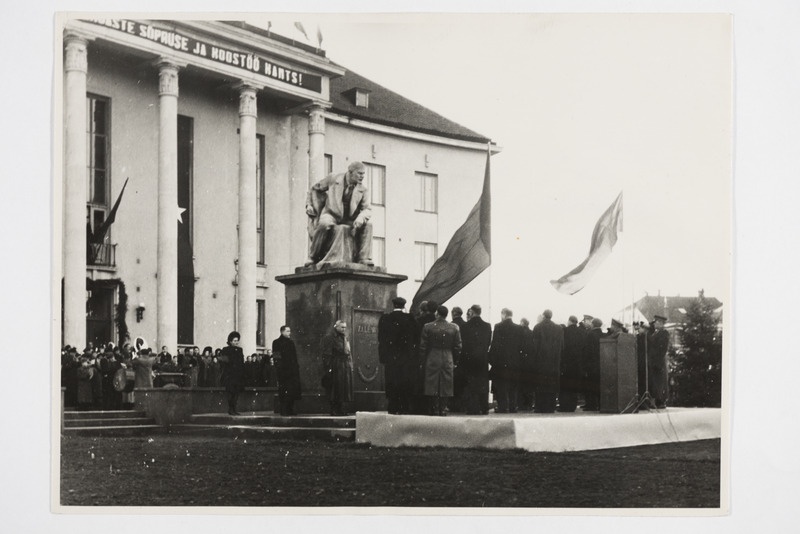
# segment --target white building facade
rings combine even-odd
[[[334,64],[321,51],[242,23],[207,21],[66,20],[63,32],[64,51],[61,114],[63,160],[59,204],[61,212],[62,343],[77,346],[142,337],[153,347],[222,346],[231,329],[240,331],[245,354],[266,348],[284,321],[284,290],[274,277],[292,272],[306,260],[308,238],[305,199],[309,186],[331,172],[343,172],[352,160],[367,163],[373,211],[375,263],[410,278],[397,291],[410,301],[423,276],[480,196],[489,140]],[[490,303],[488,270],[447,304],[465,306]],[[113,223],[102,229],[125,185]]]

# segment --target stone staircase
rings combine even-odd
[[[247,439],[266,438],[276,438],[310,440],[355,441],[355,416],[334,417],[325,415],[305,415],[286,417],[264,412],[251,412],[240,416],[232,416],[225,414],[194,414],[188,423],[170,426],[169,432],[210,436],[236,436]]]
[[[144,412],[133,410],[117,410],[115,411],[64,411],[63,416],[63,425],[62,434],[66,436],[72,435],[93,436],[127,436],[147,434],[162,430],[161,426],[157,425],[152,418],[148,418]]]

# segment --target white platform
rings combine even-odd
[[[357,412],[356,417],[356,442],[388,447],[410,446],[427,447],[438,446],[460,448],[522,449],[530,451],[553,452],[578,451],[719,438],[721,426],[721,410],[713,408],[670,408],[663,410],[630,414],[569,413],[565,414],[491,414],[487,416],[469,416],[453,414],[443,417],[407,415],[390,415],[384,412]]]

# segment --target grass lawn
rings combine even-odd
[[[154,435],[150,437],[71,437],[62,439],[61,470],[61,504],[66,505],[134,506],[379,506],[440,507],[718,507],[720,495],[720,440],[715,440],[566,453],[428,448],[382,448],[350,443],[209,437],[174,435]]]

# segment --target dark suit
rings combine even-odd
[[[384,314],[380,319],[378,326],[379,360],[384,366],[386,395],[388,402],[388,412],[392,414],[405,414],[410,412],[410,403],[415,379],[417,375],[418,361],[416,352],[418,328],[413,316],[400,310],[395,310],[388,314]]]
[[[464,412],[463,401],[463,395],[465,380],[459,361],[455,361],[454,378],[454,397],[450,401],[450,411],[455,412]],[[457,325],[463,336],[463,328],[467,322],[460,316],[451,320],[451,323]]]
[[[535,397],[536,378],[535,377],[535,355],[533,337],[533,332],[528,326],[520,325],[522,333],[522,347],[519,378],[518,405],[519,411],[529,411],[533,408]]]
[[[559,391],[559,412],[574,412],[577,406],[577,393],[582,391],[583,380],[581,364],[585,348],[587,332],[580,326],[572,324],[564,329],[564,347],[561,360],[561,367]]]
[[[498,413],[517,412],[517,400],[522,349],[523,345],[523,329],[509,318],[495,325],[489,355],[489,362],[492,366],[490,376],[494,383],[494,389],[498,404],[497,409]]]
[[[414,381],[412,388],[411,413],[416,414],[427,414],[429,410],[429,404],[423,393],[423,386],[425,378],[424,372],[426,360],[418,353],[415,364]],[[427,312],[416,319],[417,331],[416,339],[418,347],[424,325],[429,323],[435,321],[435,314]]]
[[[488,375],[488,353],[491,342],[492,332],[491,326],[478,316],[474,316],[461,328],[462,342],[462,352],[459,363],[459,367],[464,377],[464,407],[467,415],[488,414],[488,407],[489,380]]]
[[[280,402],[280,407],[279,412],[283,415],[294,415],[293,403],[302,398],[299,368],[295,344],[291,339],[282,335],[278,338],[272,341],[272,347],[273,357],[276,361],[278,389],[278,394]]]
[[[563,328],[546,317],[535,326],[532,333],[533,343],[533,371],[535,391],[535,412],[540,413],[551,413],[555,412],[556,398],[559,389],[562,351],[564,346]]]
[[[233,345],[229,345],[220,350],[219,360],[222,365],[222,385],[225,387],[228,399],[229,410],[229,414],[235,414],[239,393],[244,390],[244,356],[241,348]]]

